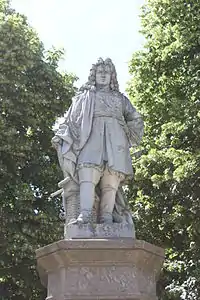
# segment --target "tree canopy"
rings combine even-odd
[[[181,299],[196,300],[200,298],[200,200],[200,84],[200,25],[199,21],[200,5],[199,1],[175,0],[148,0],[141,12],[142,32],[146,40],[144,49],[133,54],[130,64],[131,79],[128,90],[129,95],[143,116],[145,123],[145,134],[140,150],[134,159],[135,179],[129,184],[128,197],[132,208],[137,229],[137,237],[166,248],[166,261],[158,285],[158,300],[177,300]],[[57,189],[57,183],[61,177],[61,172],[57,162],[56,152],[51,148],[52,127],[55,121],[69,106],[75,91],[73,83],[75,79],[72,75],[58,72],[58,63],[63,51],[55,50],[46,51],[37,34],[29,24],[25,16],[19,14],[10,7],[8,0],[0,0],[0,108],[0,226],[1,230],[0,293],[2,300],[44,299],[46,292],[40,283],[36,270],[35,250],[62,237],[63,228],[59,216],[61,205],[59,199],[49,200],[49,194]]]
[[[0,286],[1,299],[11,300],[44,299],[45,291],[40,284],[36,270],[35,249],[59,239],[62,235],[62,222],[58,219],[61,205],[58,200],[49,200],[49,194],[57,189],[57,183],[61,177],[55,150],[51,147],[52,127],[55,122],[56,117],[60,116],[69,107],[74,91],[73,83],[75,79],[72,75],[58,72],[57,66],[63,51],[55,50],[45,51],[44,47],[38,36],[28,23],[26,17],[14,11],[6,0],[0,0],[0,87],[0,133],[0,221],[1,235]]]
[[[129,197],[137,225],[138,237],[166,248],[166,259],[164,269],[158,285],[159,300],[176,300],[181,299],[194,300],[200,298],[200,200],[200,83],[200,24],[199,20],[200,10],[200,3],[196,1],[176,0],[148,0],[142,11],[141,19],[142,25],[142,33],[145,38],[144,49],[133,54],[130,64],[130,71],[132,78],[129,85],[128,92],[131,98],[143,115],[145,122],[145,135],[140,150],[141,156],[134,159],[135,175],[135,182],[129,186]]]

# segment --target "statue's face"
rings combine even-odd
[[[109,67],[110,66],[104,66],[103,64],[99,66],[97,66],[96,75],[96,84],[98,85],[105,86],[110,85],[111,77],[111,71]]]

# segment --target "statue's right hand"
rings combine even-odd
[[[59,145],[60,145],[62,140],[60,140],[62,139],[57,136],[54,136],[51,141],[53,146],[57,149]]]

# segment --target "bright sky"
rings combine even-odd
[[[31,25],[35,28],[44,44],[46,49],[51,48],[52,46],[65,48],[65,57],[60,66],[62,69],[73,73],[79,77],[78,87],[86,82],[92,64],[96,62],[99,57],[105,58],[110,57],[116,65],[121,92],[125,92],[126,84],[130,77],[128,73],[128,63],[131,59],[132,53],[142,47],[143,37],[139,34],[140,26],[140,7],[144,4],[144,0],[48,0],[11,0],[11,6],[21,13],[26,15]]]

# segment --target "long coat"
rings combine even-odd
[[[142,128],[142,124],[140,116],[127,98],[121,94],[116,92],[103,92],[104,91],[95,92],[93,116],[93,120],[90,134],[88,139],[81,151],[78,158],[78,165],[85,165],[90,164],[100,166],[107,163],[109,169],[128,175],[132,175],[132,166],[130,153],[129,149],[132,143],[136,144],[139,141],[136,141],[141,133],[138,132],[138,128],[135,128],[134,123],[140,119],[140,125]],[[129,133],[130,129],[127,125],[127,122],[132,122],[132,128],[137,135],[133,141]]]
[[[60,127],[56,135],[62,139],[62,153],[64,157],[74,162],[77,167],[90,164],[100,166],[105,162],[107,162],[109,168],[115,171],[120,172],[126,175],[132,175],[132,167],[129,147],[138,145],[143,134],[143,122],[140,115],[125,96],[118,92],[104,92],[87,91],[77,96],[74,100],[67,114],[65,122]]]

